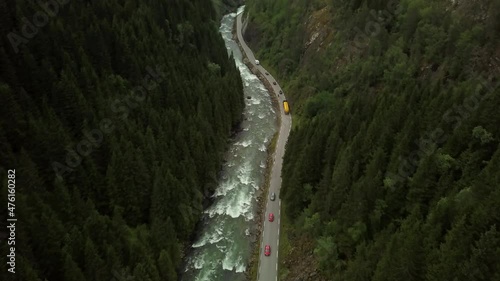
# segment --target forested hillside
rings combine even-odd
[[[5,211],[2,216],[1,243],[2,251],[1,280],[72,280],[76,281],[143,280],[177,280],[176,270],[182,254],[182,245],[188,241],[201,214],[204,201],[212,192],[231,130],[239,123],[244,105],[241,80],[233,60],[229,58],[218,28],[215,10],[209,0],[49,1],[52,6],[42,7],[35,1],[0,1],[0,26],[2,37],[0,48],[0,176],[2,183],[2,208],[7,207],[7,169],[15,169],[15,179],[16,255],[15,274],[8,273],[5,258],[8,249]]]
[[[307,262],[312,250],[314,262],[325,279],[350,281],[451,280],[500,280],[500,114],[499,68],[500,64],[500,2],[495,0],[461,1],[403,0],[397,1],[353,1],[249,0],[247,4],[250,22],[246,36],[258,53],[263,65],[271,67],[284,83],[294,116],[294,125],[286,150],[281,197],[284,201],[285,213],[291,220],[293,230],[287,233],[292,250],[288,253],[281,270],[287,277],[282,280],[296,280],[297,276],[307,276],[302,280],[320,280],[319,276],[305,274],[300,262]],[[302,241],[313,241],[313,249],[301,249]]]

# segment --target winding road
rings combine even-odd
[[[281,186],[281,174],[283,158],[285,150],[285,146],[290,132],[292,122],[291,115],[285,115],[282,101],[286,99],[284,94],[279,94],[282,89],[274,78],[269,74],[266,75],[267,71],[260,65],[256,64],[254,54],[244,41],[241,30],[242,28],[242,11],[237,16],[237,27],[236,25],[238,39],[244,52],[252,65],[261,73],[264,78],[268,80],[278,100],[281,117],[281,126],[279,132],[279,136],[274,155],[274,162],[271,173],[269,190],[269,194],[273,192],[276,194],[276,201],[270,201],[268,196],[266,198],[267,201],[264,220],[262,238],[260,247],[258,275],[257,280],[264,281],[278,281],[278,257],[281,201],[279,197],[279,193]],[[270,245],[271,249],[270,256],[264,256],[264,245]],[[274,214],[274,221],[269,223],[268,216],[269,212]],[[276,81],[276,85],[272,84]]]

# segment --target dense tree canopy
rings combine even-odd
[[[2,183],[2,198],[7,198],[7,169],[16,169],[16,215],[18,219],[16,231],[16,273],[0,280],[125,280],[132,276],[137,280],[176,280],[184,243],[188,241],[202,212],[204,200],[215,188],[217,175],[231,130],[239,123],[244,104],[241,80],[233,60],[229,58],[218,28],[212,3],[204,0],[49,1],[53,6],[43,8],[35,1],[0,1],[0,26],[2,37],[0,45],[0,100],[3,106],[0,112],[0,172]],[[7,274],[7,265],[3,261],[1,275]],[[1,243],[2,253],[7,253],[7,243]],[[6,228],[2,228],[0,235],[6,235]]]
[[[500,280],[500,234],[500,169],[500,117],[497,110],[500,106],[499,73],[500,6],[498,1],[429,1],[425,0],[371,1],[320,1],[284,0],[276,1],[248,0],[248,10],[251,19],[249,39],[258,50],[258,56],[273,69],[285,83],[288,98],[294,109],[294,124],[285,155],[282,192],[286,213],[292,220],[297,233],[309,233],[316,241],[315,256],[324,275],[331,280]],[[323,43],[313,43],[314,36]]]

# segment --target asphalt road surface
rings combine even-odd
[[[254,55],[250,48],[246,45],[241,32],[242,24],[242,12],[237,17],[237,35],[243,49],[251,63],[261,72],[263,77],[269,81],[275,94],[278,98],[281,117],[281,125],[274,157],[274,162],[271,173],[269,193],[266,199],[267,201],[263,226],[262,241],[260,247],[258,277],[257,279],[261,281],[276,281],[278,278],[278,254],[280,223],[280,217],[281,201],[279,198],[279,193],[281,186],[281,174],[283,158],[285,150],[285,146],[290,132],[292,120],[290,115],[285,115],[282,101],[286,99],[284,94],[278,94],[282,90],[276,80],[270,74],[266,75],[266,70],[260,65],[256,65]],[[264,255],[264,245],[270,245],[271,249],[270,257]],[[274,213],[274,221],[270,223],[268,219],[269,213]],[[276,201],[270,201],[270,195],[273,191],[276,195]],[[276,85],[272,84],[276,81]]]

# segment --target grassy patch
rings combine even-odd
[[[252,255],[252,260],[256,261],[251,264],[251,266],[250,270],[248,274],[250,276],[250,280],[255,281],[257,280],[258,268],[259,249],[259,247],[254,247],[254,249]],[[260,246],[260,238],[259,240],[258,242]],[[260,237],[260,235],[258,236]]]

